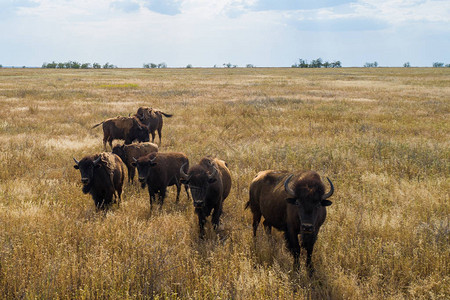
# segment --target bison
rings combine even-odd
[[[150,207],[152,208],[153,201],[155,200],[155,194],[158,192],[160,208],[162,207],[166,192],[168,186],[176,185],[177,191],[176,202],[178,202],[181,188],[180,175],[179,171],[182,166],[189,167],[189,161],[186,155],[182,153],[172,152],[165,153],[155,152],[134,160],[133,166],[137,167],[139,179],[142,189],[147,185],[150,198]],[[186,185],[185,188],[189,200],[189,195]]]
[[[307,251],[306,264],[311,276],[314,270],[311,261],[313,249],[321,226],[324,222],[326,217],[326,207],[333,203],[327,199],[332,196],[334,189],[332,182],[327,178],[330,185],[330,191],[325,194],[325,187],[318,173],[311,171],[298,172],[294,174],[290,174],[285,171],[266,170],[258,173],[251,183],[249,191],[249,199],[245,208],[250,207],[253,217],[253,235],[256,236],[256,232],[262,215],[265,218],[263,224],[267,233],[270,233],[272,227],[284,232],[285,239],[289,250],[292,254],[294,258],[294,268],[299,268],[299,262],[300,248],[298,236],[301,233],[301,246]]]
[[[103,138],[103,143],[105,152],[106,150],[106,144],[108,141],[110,146],[112,150],[112,141],[115,139],[120,139],[125,140],[125,144],[131,144],[135,140],[142,142],[149,142],[149,131],[147,126],[139,121],[139,119],[134,117],[118,117],[114,118],[111,118],[101,122],[93,126],[92,129],[102,124],[104,137]]]
[[[200,233],[200,237],[203,238],[205,234],[204,226],[206,222],[206,218],[210,215],[212,210],[214,210],[211,221],[215,230],[218,228],[221,214],[222,214],[223,202],[226,199],[230,192],[231,186],[231,174],[225,162],[216,158],[205,157],[196,165],[191,167],[187,173],[186,173],[182,166],[179,171],[182,178],[182,182],[188,186],[192,195],[195,212],[198,216]]]
[[[168,117],[172,117],[172,114],[168,114],[163,112],[159,110],[154,110],[153,108],[143,107],[139,107],[135,115],[143,124],[147,125],[152,136],[152,142],[154,142],[155,136],[155,131],[157,130],[159,138],[159,144],[161,144],[163,120],[162,116]]]
[[[135,143],[127,145],[118,145],[114,146],[112,152],[120,157],[123,161],[127,167],[128,171],[128,179],[130,183],[133,182],[135,174],[135,168],[133,165],[134,159],[141,157],[153,152],[158,152],[158,145],[148,142],[144,143]]]
[[[79,170],[81,174],[81,181],[83,185],[82,190],[84,194],[90,193],[97,209],[103,209],[108,208],[113,201],[113,196],[118,198],[118,202],[120,205],[121,196],[125,173],[125,167],[120,157],[114,154],[106,152],[85,157],[79,161],[77,159],[73,158],[75,162],[74,168]]]

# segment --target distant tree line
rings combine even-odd
[[[434,62],[433,65],[433,67],[437,68],[444,67],[450,67],[450,64],[445,64],[442,62]]]
[[[376,61],[374,62],[366,62],[363,67],[367,68],[371,68],[378,67],[378,62]]]
[[[164,62],[158,64],[152,63],[145,63],[143,64],[143,68],[167,68],[167,64]]]
[[[341,62],[339,61],[330,62],[326,61],[324,62],[321,58],[317,58],[319,59],[312,60],[309,64],[308,61],[303,59],[299,59],[299,62],[290,66],[293,68],[338,68],[342,67]]]
[[[103,65],[101,65],[98,63],[80,63],[75,61],[61,62],[58,63],[54,61],[50,63],[43,63],[42,68],[48,68],[69,69],[101,69],[99,68],[108,69],[116,68],[118,67],[108,62]]]

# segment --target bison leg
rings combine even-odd
[[[177,193],[176,198],[176,203],[180,202],[179,201],[179,197],[181,189],[181,184],[178,179],[176,182]]]
[[[150,209],[152,209],[153,201],[156,201],[155,197],[155,193],[152,188],[148,185],[149,198],[150,204]]]
[[[159,202],[160,208],[161,210],[163,203],[166,196],[166,187],[165,187],[161,189],[159,193],[159,200],[158,198]]]
[[[113,146],[112,148],[112,143],[113,139],[111,137],[108,141],[109,144],[112,151]],[[105,149],[106,151],[106,146]]]
[[[127,166],[128,170],[128,178],[129,183],[132,183],[134,179],[135,173],[135,167],[131,166]]]
[[[220,218],[220,217],[222,213],[222,209],[223,205],[221,204],[224,202],[220,201],[220,205],[218,207],[214,208],[214,213],[213,211],[211,222],[213,225],[214,230],[216,230],[219,228]]]
[[[159,128],[158,131],[159,141],[159,145],[161,145],[161,141],[162,135],[161,128]]]
[[[256,237],[257,228],[258,228],[261,218],[261,213],[258,211],[252,211],[253,215],[253,222],[252,227],[253,225],[253,236]]]
[[[107,191],[105,195],[104,200],[105,205],[111,205],[113,202],[114,197],[116,197],[116,191],[113,186],[109,191]]]
[[[185,190],[188,198],[188,201],[190,201],[189,189],[188,185],[184,185]]]
[[[155,131],[153,131],[152,133],[151,131],[152,139],[152,143],[154,143],[155,135]]]
[[[264,220],[263,223],[266,234],[271,235],[271,233],[272,225],[266,220]]]
[[[309,276],[312,276],[314,272],[314,268],[312,262],[312,255],[314,246],[317,236],[313,234],[303,234],[302,237],[302,248],[306,249],[307,254],[306,261],[306,266],[308,270],[309,274]]]
[[[118,205],[119,207],[122,200],[121,198],[122,190],[122,186],[118,186],[120,187],[117,187],[118,203],[117,201]]]
[[[294,258],[294,262],[293,266],[296,271],[299,267],[299,265],[300,247],[297,233],[289,229],[285,231],[285,237],[288,249],[290,251]]]
[[[199,235],[200,239],[204,239],[205,234],[205,230],[204,227],[206,222],[206,218],[204,213],[202,209],[196,209],[195,211],[198,216],[199,230]]]

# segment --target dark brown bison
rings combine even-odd
[[[102,124],[104,136],[103,139],[103,145],[106,152],[106,144],[108,141],[110,146],[112,150],[112,141],[115,139],[120,139],[125,140],[125,144],[131,144],[135,140],[142,142],[149,142],[149,131],[147,126],[134,117],[118,117],[114,118],[111,118],[101,122],[93,126],[92,129]]]
[[[214,210],[211,221],[215,230],[218,228],[221,214],[222,214],[223,202],[226,199],[230,192],[231,186],[231,175],[226,163],[222,160],[205,157],[198,164],[191,167],[187,173],[181,167],[179,171],[182,178],[182,182],[188,186],[191,192],[195,209],[195,212],[198,216],[200,232],[200,237],[203,238],[205,234],[204,226],[206,222],[206,218],[211,214],[212,210]]]
[[[139,107],[135,115],[143,124],[147,125],[152,136],[152,142],[154,142],[155,136],[155,131],[157,130],[159,138],[159,144],[161,144],[162,132],[163,120],[162,116],[168,117],[172,117],[172,114],[168,114],[163,112],[159,110],[154,110],[153,108],[143,107]]]
[[[103,209],[108,208],[113,201],[113,196],[118,198],[118,202],[120,205],[121,196],[125,173],[125,167],[120,157],[114,154],[106,152],[85,157],[79,161],[74,158],[75,163],[74,168],[79,170],[81,174],[81,181],[83,185],[82,191],[86,194],[90,193],[97,209]]]
[[[128,171],[128,176],[129,182],[133,182],[135,174],[135,168],[133,164],[137,158],[141,157],[153,152],[158,152],[158,145],[148,142],[143,143],[134,143],[127,145],[118,145],[114,146],[112,152],[120,157],[127,167]]]
[[[189,161],[186,155],[182,153],[173,152],[165,153],[155,152],[139,158],[133,163],[133,166],[137,167],[139,180],[143,189],[147,184],[150,198],[150,206],[152,207],[153,202],[155,199],[155,194],[158,192],[160,208],[162,207],[164,199],[166,195],[166,190],[168,186],[176,185],[177,191],[176,202],[178,202],[181,188],[180,175],[179,169],[185,164],[186,170],[189,166]],[[185,186],[186,192],[189,196],[187,186]]]
[[[315,171],[298,172],[292,175],[285,171],[266,170],[258,173],[250,185],[249,195],[250,197],[245,207],[250,207],[253,214],[253,235],[256,236],[256,232],[262,215],[264,218],[263,226],[264,225],[267,233],[270,233],[272,227],[284,232],[288,248],[294,257],[294,268],[298,268],[299,264],[300,247],[298,236],[300,233],[302,241],[301,246],[307,251],[306,264],[311,275],[313,270],[311,259],[313,248],[317,238],[320,227],[324,223],[326,216],[326,207],[333,203],[326,198],[331,197],[334,191],[333,183],[327,178],[331,188],[329,192],[325,194],[325,187],[320,177]]]

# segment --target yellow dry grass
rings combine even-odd
[[[449,200],[450,176],[450,72],[449,68],[263,69],[149,69],[78,70],[0,69],[0,297],[4,299],[95,298],[276,299],[448,299],[450,295],[450,205]],[[205,155],[214,155],[227,161],[233,177],[232,190],[224,205],[223,227],[217,235],[208,225],[207,239],[199,241],[196,216],[183,190],[180,202],[176,205],[174,189],[170,188],[163,209],[150,212],[148,194],[137,185],[125,185],[123,205],[111,209],[106,215],[95,211],[92,199],[81,192],[80,175],[73,168],[72,156],[79,158],[102,151],[102,129],[90,127],[108,118],[135,113],[139,106],[150,106],[175,115],[165,119],[161,151],[181,151],[187,153],[192,165]],[[282,235],[274,229],[273,237],[267,237],[260,228],[256,239],[252,239],[251,212],[244,211],[250,181],[258,172],[267,169],[312,169],[333,180],[336,190],[313,254],[317,274],[310,279],[303,268],[298,272],[292,271],[292,258],[285,247]]]

